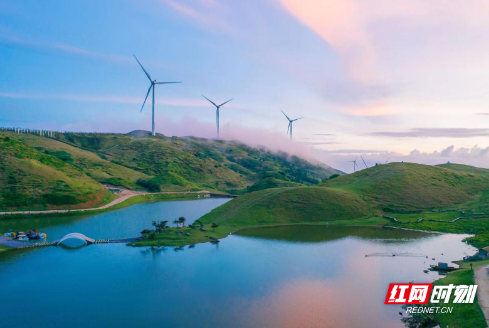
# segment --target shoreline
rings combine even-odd
[[[0,212],[0,220],[5,220],[30,216],[39,217],[57,215],[78,215],[90,213],[96,214],[119,209],[136,204],[170,200],[172,199],[187,198],[192,195],[204,195],[203,198],[208,197],[220,195],[206,190],[199,190],[201,191],[165,192],[152,193],[138,192],[132,192],[128,195],[124,195],[114,200],[107,204],[95,208],[73,209],[40,210],[38,211],[24,211]],[[223,195],[222,197],[226,197],[229,195]]]

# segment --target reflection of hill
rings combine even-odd
[[[391,243],[395,238],[395,242],[412,240],[429,236],[431,234],[420,232],[395,229],[384,229],[376,227],[344,227],[312,225],[291,225],[287,226],[283,226],[256,228],[245,229],[235,233],[241,236],[257,238],[269,240],[277,240],[293,242],[315,243],[322,242],[332,241],[348,237],[355,237],[363,239],[368,239],[383,243]]]

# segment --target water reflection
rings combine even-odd
[[[289,227],[281,227],[283,236],[278,231],[264,230],[253,236],[232,235],[222,240],[220,245],[202,244],[180,248],[166,247],[134,248],[119,244],[93,245],[72,251],[50,246],[14,255],[0,256],[0,280],[5,301],[0,308],[1,327],[19,327],[19,319],[28,315],[36,319],[37,327],[229,327],[404,327],[400,321],[398,305],[383,305],[389,282],[431,282],[439,277],[436,272],[423,272],[434,260],[447,262],[461,258],[475,249],[460,241],[465,237],[460,235],[437,235],[372,228],[331,227],[327,230],[313,226],[308,228],[295,226],[296,233]],[[430,258],[393,256],[364,257],[374,253],[425,254]]]

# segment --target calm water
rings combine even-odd
[[[160,221],[167,220],[170,226],[174,226],[172,222],[182,216],[187,219],[186,223],[190,224],[206,213],[230,200],[229,198],[212,198],[186,201],[168,201],[144,204],[138,204],[126,208],[97,215],[56,217],[50,218],[32,218],[21,220],[0,220],[0,232],[4,232],[10,229],[17,231],[23,231],[32,230],[36,228],[41,232],[46,232],[49,241],[57,240],[69,233],[76,232],[81,233],[93,239],[109,239],[137,237],[143,229],[152,229],[152,221]]]
[[[243,231],[241,235],[232,235],[222,240],[219,245],[201,244],[179,251],[169,248],[134,248],[119,244],[94,245],[70,251],[60,247],[48,247],[0,255],[0,283],[1,289],[0,322],[2,327],[270,327],[401,327],[398,305],[383,305],[389,282],[430,282],[438,278],[435,272],[423,273],[435,257],[437,261],[450,261],[474,253],[474,249],[462,242],[463,235],[435,235],[387,229],[351,227],[297,226]],[[212,200],[173,202],[138,205],[118,211],[79,220],[57,222],[42,228],[53,235],[76,231],[95,237],[104,236],[109,233],[114,237],[132,236],[146,226],[148,222],[139,222],[142,217],[187,216],[196,218],[210,210]],[[364,257],[374,253],[406,253],[429,257],[376,256]],[[98,222],[110,223],[109,229]]]

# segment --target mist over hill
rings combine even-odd
[[[102,184],[106,184],[150,192],[205,190],[237,194],[270,188],[306,186],[320,183],[334,174],[343,173],[323,164],[310,162],[288,153],[253,147],[237,141],[212,140],[192,137],[168,137],[161,135],[152,138],[149,132],[139,130],[124,134],[80,133],[57,133],[55,139],[29,134],[18,134],[6,132],[0,134],[2,166],[0,173],[0,210],[96,206],[108,201],[110,195]]]

